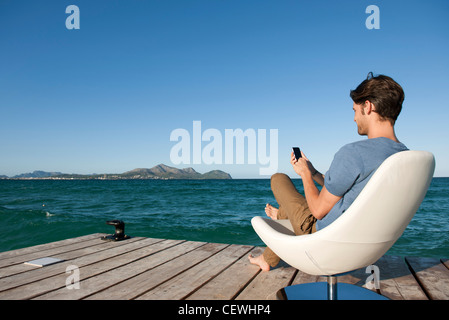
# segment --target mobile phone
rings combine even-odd
[[[298,147],[294,147],[292,148],[296,159],[297,160],[302,157],[301,155],[300,148]]]

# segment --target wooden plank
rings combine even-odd
[[[157,262],[157,266],[127,280],[119,283],[93,295],[87,297],[88,300],[101,299],[127,300],[135,298],[156,287],[162,283],[174,277],[184,271],[206,259],[227,247],[226,244],[203,243],[203,245],[197,247],[192,250],[184,249],[184,254],[173,255],[164,251],[165,257],[161,256]],[[190,242],[187,244],[196,246],[197,243]]]
[[[231,245],[223,250],[182,273],[141,296],[137,299],[166,300],[181,300],[183,299],[203,284],[207,282],[244,255],[248,253],[251,248],[252,247],[240,245]]]
[[[79,267],[85,266],[102,260],[103,259],[119,255],[139,248],[147,245],[153,242],[163,241],[160,239],[133,238],[128,240],[119,242],[108,242],[104,241],[104,244],[100,246],[95,246],[98,248],[102,248],[104,252],[93,252],[87,255],[78,257],[72,260],[63,262],[60,264],[51,265],[43,268],[31,267],[27,266],[31,269],[25,273],[17,274],[0,279],[0,292],[17,287],[63,273],[64,273],[68,265],[75,265]]]
[[[294,277],[290,285],[294,285],[308,283],[319,282],[326,281],[325,277],[324,277],[313,275],[308,274],[299,270],[298,270],[297,274]]]
[[[185,299],[188,300],[231,300],[235,298],[260,271],[259,267],[250,263],[246,254],[245,255],[213,279],[204,285]],[[260,255],[263,249],[259,248],[255,248],[250,253],[255,256]]]
[[[14,256],[0,260],[0,268],[16,264],[20,264],[25,262],[43,257],[56,257],[60,254],[71,251],[86,247],[92,245],[98,244],[98,237],[93,237],[90,239],[84,239],[81,241],[72,242],[68,244],[61,246],[51,246],[48,248],[44,248],[24,254]]]
[[[449,269],[449,259],[443,258],[444,259],[440,259],[441,263],[448,269]]]
[[[283,287],[278,289],[275,294],[276,294],[276,299],[282,300],[286,298],[283,295],[279,290],[287,286],[299,285],[308,283],[323,282],[327,281],[325,277],[323,277],[315,275],[311,275],[304,272],[300,270],[297,270],[296,274],[293,275],[291,282],[287,285]]]
[[[445,265],[438,259],[432,258],[406,257],[406,260],[424,291],[431,300],[449,300],[449,272]]]
[[[148,243],[156,241],[153,239],[144,239],[140,245],[144,245],[143,247],[130,251],[124,245],[110,250],[106,250],[96,254],[71,261],[62,262],[52,266],[41,268],[42,272],[49,272],[47,268],[54,267],[59,269],[56,275],[49,277],[8,290],[0,292],[0,299],[29,299],[57,289],[65,287],[65,283],[68,276],[65,271],[68,265],[74,265],[79,267],[80,276],[84,279],[101,273],[119,266],[141,258],[146,255],[149,249]],[[75,264],[80,262],[85,264]],[[136,243],[130,243],[131,246]],[[52,269],[50,272],[54,272]]]
[[[0,260],[2,259],[14,257],[35,252],[41,252],[50,249],[71,244],[74,243],[101,237],[101,236],[105,234],[99,233],[94,233],[96,234],[91,234],[83,236],[72,238],[62,240],[43,244],[12,250],[8,251],[0,252]]]
[[[165,240],[144,248],[146,255],[142,258],[127,264],[121,265],[108,271],[96,275],[92,277],[82,279],[79,284],[80,289],[70,290],[64,287],[39,296],[33,299],[42,300],[56,299],[61,300],[70,300],[81,299],[109,287],[126,280],[147,270],[156,264],[161,262],[160,258],[161,256],[165,259],[170,259],[174,256],[169,256],[166,252],[172,252],[179,255],[192,248],[192,244],[179,240]],[[197,246],[204,244],[198,243]]]
[[[381,257],[375,264],[379,267],[380,273],[380,294],[381,294],[393,300],[426,300],[428,299],[408,267],[403,257],[389,255]]]
[[[131,238],[126,241],[114,242],[104,241],[98,238],[86,241],[83,243],[87,246],[72,251],[64,252],[58,254],[57,257],[64,260],[70,260],[86,255],[108,249],[109,248],[116,247],[123,244],[132,242],[144,239],[142,238]],[[23,263],[19,263],[4,267],[0,269],[0,289],[1,287],[1,278],[24,272],[28,272],[37,268],[27,265]]]
[[[248,285],[234,300],[275,300],[277,291],[280,289],[290,285],[297,271],[296,269],[290,266],[285,266],[281,265],[273,269],[268,272],[260,272]]]
[[[371,272],[366,268],[362,268],[354,271],[348,274],[338,277],[338,283],[346,283],[369,289],[388,298],[395,300],[402,300],[404,299],[400,293],[397,285],[393,279],[391,279],[391,264],[396,260],[389,261],[385,261],[381,259],[373,265],[378,268],[378,273],[371,274]],[[372,288],[367,287],[367,282],[371,282]],[[374,279],[375,277],[377,281],[370,281]],[[411,275],[410,274],[407,269],[407,274]],[[402,265],[406,265],[403,262]],[[399,265],[401,264],[399,261]]]
[[[408,285],[411,288],[419,288],[418,284],[414,279],[407,267],[403,258],[392,256],[384,256],[373,265],[378,268],[378,273],[371,274],[368,268],[362,268],[343,276],[339,277],[338,281],[340,282],[352,284],[369,289],[366,282],[371,282],[372,287],[371,290],[388,298],[394,300],[404,300],[405,298],[403,293],[401,292],[407,290]],[[410,299],[417,298],[425,298],[425,296],[421,290],[421,295],[416,291],[417,296],[411,295]],[[395,280],[395,277],[399,277],[402,279]],[[375,277],[377,281],[372,281]]]
[[[385,256],[380,259],[374,264],[379,268],[380,284],[380,289],[373,288],[372,290],[393,300],[423,300],[428,299],[409,270],[403,258],[394,256]],[[366,288],[367,288],[366,283],[371,274],[366,272],[366,268],[361,268],[363,269],[356,270],[348,274],[344,275],[338,277],[338,282],[351,284]],[[300,271],[293,280],[291,285],[316,282],[325,282],[327,281],[326,277],[310,275]]]

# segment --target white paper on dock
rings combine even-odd
[[[64,261],[64,260],[56,258],[50,257],[43,257],[45,258],[41,258],[26,262],[23,264],[29,265],[41,267],[53,264]]]

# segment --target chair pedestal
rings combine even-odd
[[[327,282],[320,282],[301,284],[286,287],[278,291],[277,295],[280,299],[291,300],[389,300],[389,299],[368,289],[345,283],[337,283],[337,278],[334,276],[329,276]]]

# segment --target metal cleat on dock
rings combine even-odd
[[[130,236],[126,235],[125,234],[125,224],[123,221],[119,220],[111,220],[106,222],[106,224],[115,226],[115,234],[101,237],[102,240],[111,241],[118,241],[125,240],[130,238]]]

